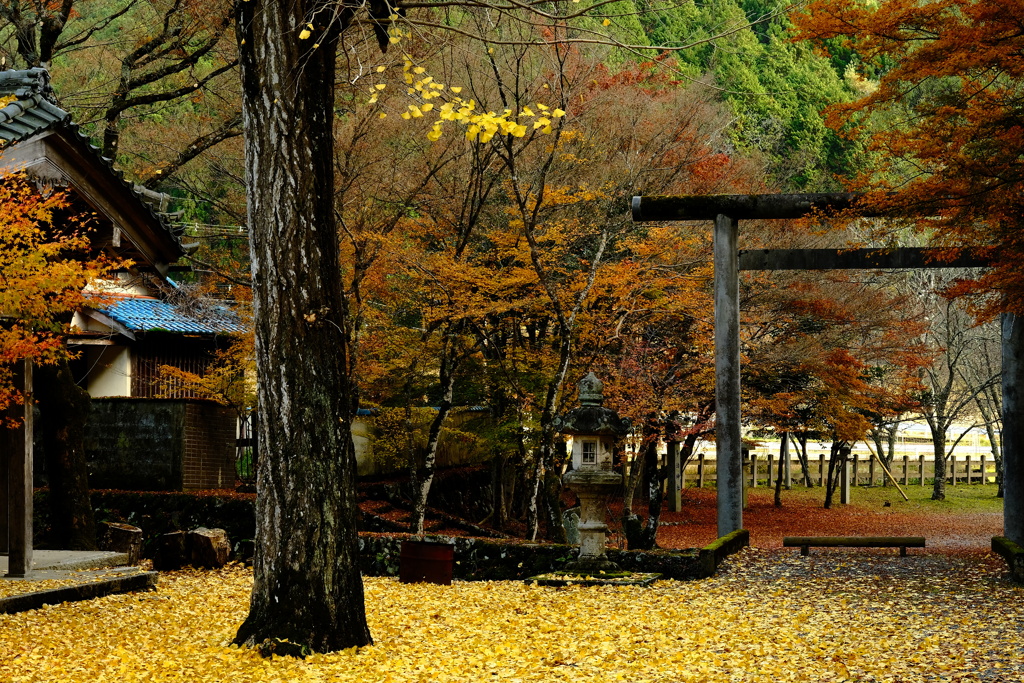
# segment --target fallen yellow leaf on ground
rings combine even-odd
[[[301,660],[261,658],[253,652],[228,645],[248,608],[251,572],[236,566],[213,572],[186,571],[163,574],[157,592],[115,596],[0,617],[0,681],[54,682],[147,681],[317,682],[536,681],[726,682],[731,681],[933,681],[1024,681],[1024,632],[1024,590],[1008,582],[1004,565],[990,556],[963,558],[938,555],[899,556],[836,552],[808,558],[791,553],[749,549],[730,559],[717,577],[698,582],[657,582],[653,587],[543,588],[515,582],[457,582],[450,586],[402,584],[391,578],[365,578],[367,611],[375,646]]]

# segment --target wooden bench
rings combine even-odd
[[[906,556],[906,549],[910,547],[921,548],[925,547],[925,537],[873,537],[845,536],[843,537],[783,537],[783,547],[801,547],[801,555],[808,556],[810,547],[842,547],[865,548],[891,548],[900,547],[900,556]]]

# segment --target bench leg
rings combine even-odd
[[[802,545],[801,548],[801,556],[805,556],[809,555],[809,546],[807,545]]]

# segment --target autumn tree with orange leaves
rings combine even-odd
[[[1024,234],[1018,227],[1024,212],[1024,167],[1019,163],[1024,151],[1024,5],[1021,0],[884,0],[873,4],[856,0],[813,0],[795,17],[801,37],[814,39],[833,52],[854,51],[864,76],[878,80],[873,92],[856,101],[829,108],[828,123],[851,137],[865,136],[873,153],[873,170],[852,180],[851,189],[871,192],[870,202],[894,215],[918,215],[914,225],[939,246],[985,245],[996,266],[976,277],[962,280],[950,293],[977,295],[979,307],[987,314],[1024,309]]]
[[[0,184],[0,321],[0,411],[22,403],[25,397],[12,385],[12,363],[27,359],[38,365],[51,365],[67,359],[70,355],[65,340],[72,314],[86,304],[86,285],[107,273],[111,265],[101,258],[90,258],[86,222],[68,213],[68,203],[61,193],[38,187],[23,176],[5,176]]]

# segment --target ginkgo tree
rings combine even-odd
[[[353,339],[348,324],[350,300],[343,292],[334,197],[336,189],[333,126],[337,113],[335,94],[338,54],[359,55],[360,27],[374,26],[381,48],[391,45],[393,17],[403,12],[372,2],[367,17],[361,5],[318,1],[240,0],[236,4],[246,150],[247,204],[252,262],[256,360],[261,379],[259,385],[261,459],[258,472],[257,529],[254,589],[249,613],[235,640],[269,652],[328,651],[370,643],[358,566],[355,520],[354,454],[349,424],[358,402],[350,368]],[[527,11],[494,5],[495,19],[560,26],[566,20],[545,10]],[[363,66],[350,61],[352,76]],[[467,17],[489,9],[467,10]],[[542,34],[537,42],[552,42]]]

